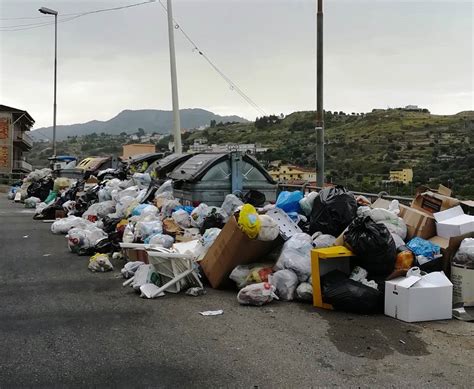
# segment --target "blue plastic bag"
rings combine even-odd
[[[287,213],[294,212],[300,212],[301,208],[299,202],[303,197],[303,193],[299,191],[295,191],[291,192],[287,191],[282,191],[279,195],[277,199],[276,206],[277,207],[283,210]]]
[[[173,211],[176,211],[181,209],[185,211],[189,214],[191,214],[194,209],[194,207],[190,206],[179,206],[175,208],[174,207]]]
[[[423,256],[430,259],[434,259],[435,255],[440,254],[440,246],[436,245],[431,242],[421,238],[415,237],[408,242],[406,246],[413,252],[415,256]]]

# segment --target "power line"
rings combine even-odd
[[[175,28],[178,29],[193,47],[193,51],[195,51],[205,59],[208,63],[228,84],[231,89],[235,91],[250,105],[258,112],[266,117],[266,112],[260,107],[246,94],[242,90],[239,86],[220,70],[211,60],[197,45],[190,37],[182,28],[178,22],[173,18],[175,24]],[[167,9],[165,5],[159,0],[160,4],[167,14]]]
[[[87,15],[98,13],[121,10],[139,6],[152,3],[157,0],[150,0],[142,2],[123,6],[107,8],[89,11],[84,12],[80,13],[73,13],[63,14],[58,17],[59,20],[58,23],[70,21]],[[5,26],[0,27],[0,31],[19,31],[32,29],[54,24],[54,21],[49,21],[47,22],[42,22],[22,24],[17,25]],[[20,19],[34,19],[45,18],[41,16],[36,17],[26,18],[17,18]],[[11,19],[4,18],[0,20],[9,20]]]

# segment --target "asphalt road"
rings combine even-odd
[[[261,308],[238,306],[235,292],[209,290],[207,295],[195,298],[184,295],[171,295],[155,300],[143,300],[129,288],[122,288],[119,274],[120,262],[112,273],[93,274],[87,270],[88,258],[69,254],[64,236],[51,235],[48,224],[32,220],[32,212],[7,200],[4,194],[0,194],[0,332],[0,387],[192,387],[236,387],[283,388],[331,386],[388,387],[452,386],[471,387],[474,377],[474,324],[454,320],[419,324],[407,324],[381,315],[361,316],[315,309],[305,304],[276,302]],[[222,316],[202,317],[198,311],[224,309]]]

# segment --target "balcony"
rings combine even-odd
[[[13,139],[16,145],[18,146],[23,150],[30,150],[33,146],[33,140],[27,132],[15,130],[14,133],[14,139]]]
[[[31,172],[33,169],[32,165],[29,163],[25,161],[19,160],[14,160],[13,163],[13,169],[14,171]]]

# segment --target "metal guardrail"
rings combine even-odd
[[[362,192],[354,191],[350,191],[356,195],[360,195],[364,196],[368,198],[372,201],[376,200],[377,198],[381,198],[389,200],[397,200],[403,204],[410,205],[414,198],[409,197],[399,196],[394,196],[390,195],[386,192],[381,192],[377,194],[373,193]],[[314,191],[318,191],[322,189],[321,187],[314,186],[307,184],[298,185],[294,184],[288,184],[280,183],[277,187],[277,196],[281,190],[290,189],[296,190],[300,190],[304,193],[308,193]]]

